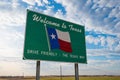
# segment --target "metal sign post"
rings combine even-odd
[[[60,80],[62,80],[62,66],[60,64]]]
[[[36,80],[40,80],[40,61],[37,61],[36,64]]]
[[[75,63],[75,80],[79,80],[79,74],[78,63]]]

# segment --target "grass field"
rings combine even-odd
[[[115,76],[117,77],[104,76],[101,76],[99,77],[80,77],[80,80],[120,80],[120,77]],[[0,78],[0,80],[35,80],[35,78],[31,77],[27,77],[23,78]],[[41,79],[39,80],[61,80],[61,78],[59,77],[41,77]],[[75,78],[73,77],[62,77],[62,80],[75,80]]]

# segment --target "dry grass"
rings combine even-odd
[[[114,77],[111,76],[112,77],[108,76],[102,76],[98,77],[80,77],[80,80],[120,80],[120,76],[116,77],[118,76]],[[25,78],[22,77],[20,78],[0,78],[0,80],[35,80],[35,77],[23,77]],[[59,77],[41,77],[41,79],[39,80],[61,80],[61,78]],[[62,77],[62,80],[75,80],[75,78],[73,77]]]

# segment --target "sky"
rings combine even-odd
[[[0,0],[0,76],[17,76],[17,75],[21,76],[26,75],[35,76],[36,70],[36,61],[28,60],[24,60],[22,59],[23,55],[24,37],[25,33],[26,15],[26,10],[28,9],[55,17],[68,21],[85,26],[85,31],[87,59],[88,64],[79,64],[79,74],[82,75],[120,75],[120,0]],[[54,61],[41,61],[41,65],[40,67],[41,69],[40,74],[43,75],[60,75],[60,66],[62,66],[62,74],[65,75],[74,75],[74,63],[52,62]]]

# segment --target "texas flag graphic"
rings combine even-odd
[[[47,30],[49,41],[50,46],[51,50],[54,49],[60,49],[66,52],[67,52],[71,53],[72,51],[71,42],[69,32],[64,32],[54,28],[47,27]]]

